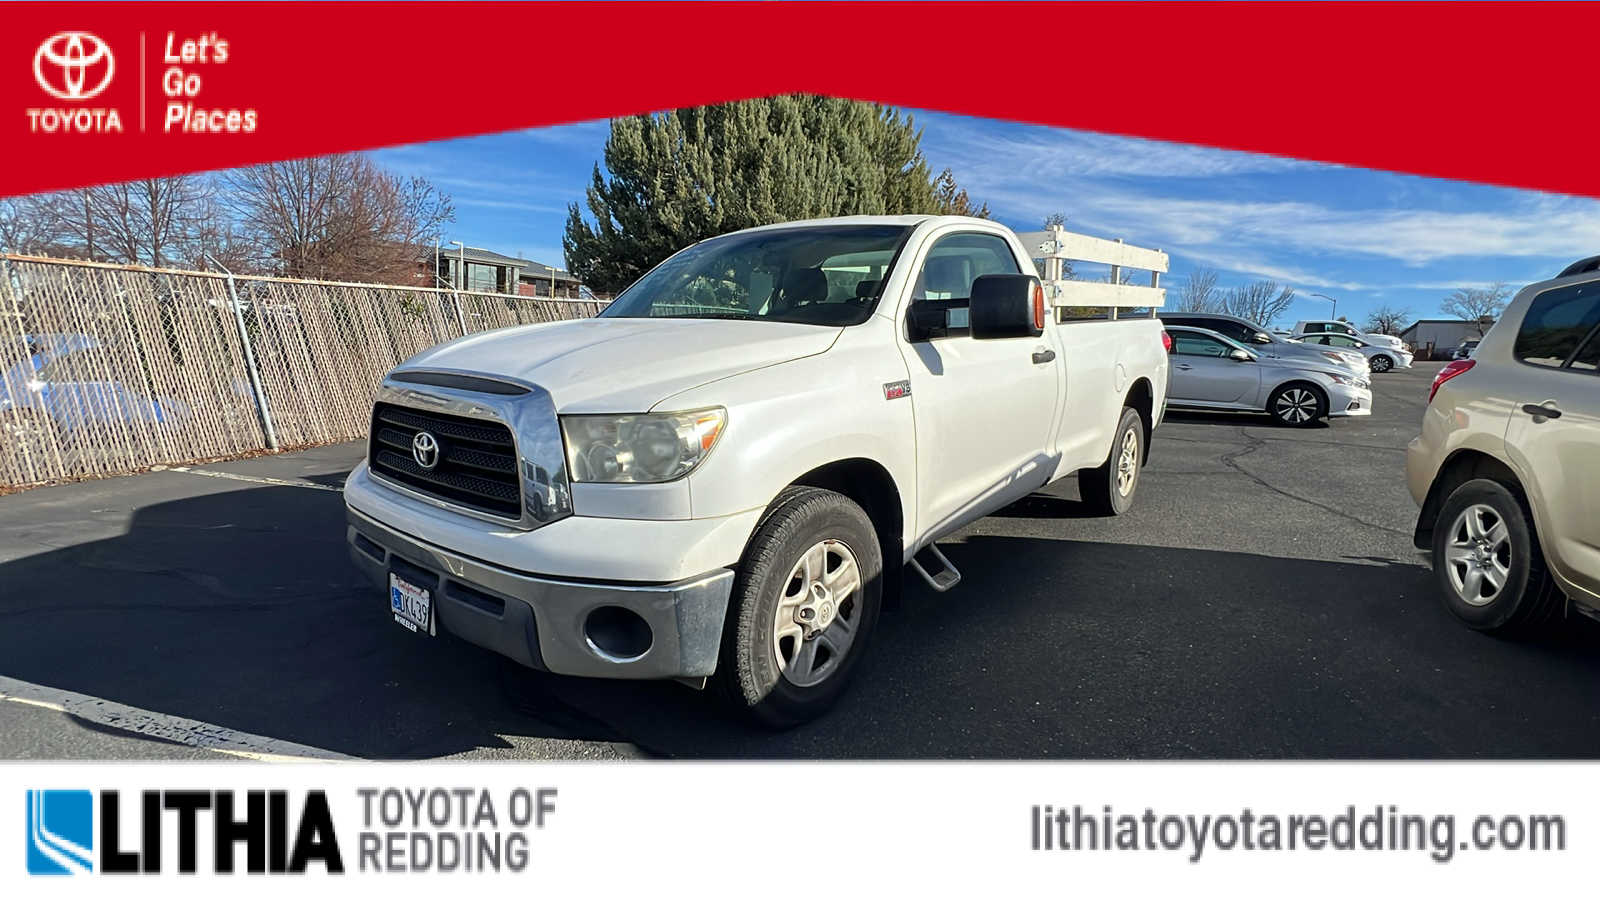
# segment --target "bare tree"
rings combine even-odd
[[[445,223],[455,219],[451,200],[423,178],[401,178],[381,169],[363,154],[343,154],[253,166],[224,174],[225,198],[240,226],[259,248],[265,265],[289,275],[364,281],[406,281],[413,278],[424,247],[435,239]]]
[[[1395,308],[1386,304],[1376,308],[1370,312],[1366,320],[1366,332],[1390,335],[1398,335],[1406,323],[1413,315],[1409,308]]]
[[[1481,337],[1486,329],[1485,321],[1492,323],[1504,309],[1511,294],[1510,288],[1503,282],[1495,282],[1487,287],[1477,288],[1470,287],[1457,289],[1440,304],[1441,312],[1472,322]]]
[[[169,266],[186,255],[186,245],[193,240],[210,191],[210,184],[204,177],[191,175],[140,180],[96,187],[89,190],[90,214],[96,223],[105,257],[114,261],[159,267]]]
[[[0,249],[10,252],[39,254],[55,252],[62,240],[62,227],[57,218],[52,199],[49,195],[33,195],[0,199]]]
[[[1270,328],[1274,320],[1285,313],[1294,300],[1294,289],[1269,280],[1261,280],[1230,289],[1223,295],[1222,310],[1229,314],[1242,318],[1265,328]]]
[[[1217,287],[1218,273],[1213,269],[1201,268],[1190,272],[1187,279],[1178,292],[1178,301],[1176,309],[1183,312],[1215,312],[1220,308],[1223,297]]]
[[[211,269],[215,264],[237,274],[258,272],[257,262],[261,254],[230,216],[217,191],[213,188],[200,202],[195,212],[193,228],[178,260],[180,265],[193,269]]]
[[[82,188],[63,191],[38,197],[39,211],[51,221],[55,242],[52,255],[83,258],[91,260],[104,259],[103,245],[104,239],[95,207],[93,189]]]

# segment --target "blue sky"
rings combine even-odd
[[[1504,281],[1515,287],[1551,276],[1576,258],[1600,252],[1600,201],[1298,161],[1268,156],[916,111],[926,157],[935,171],[948,166],[974,197],[989,204],[996,219],[1019,230],[1037,230],[1045,216],[1058,211],[1068,215],[1068,229],[1165,249],[1173,259],[1166,286],[1175,288],[1197,266],[1217,269],[1224,286],[1266,277],[1295,287],[1298,297],[1280,326],[1301,318],[1326,318],[1332,305],[1311,292],[1337,297],[1339,313],[1359,321],[1378,304],[1411,310],[1412,318],[1440,317],[1439,304],[1454,288]],[[608,131],[604,120],[572,125],[385,149],[375,155],[392,170],[427,177],[452,196],[458,213],[449,237],[544,262],[561,260],[560,241],[568,203],[581,198]]]

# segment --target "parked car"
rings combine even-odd
[[[1363,332],[1347,321],[1341,320],[1300,320],[1291,331],[1295,334],[1308,334],[1331,333],[1343,334],[1354,337],[1373,345],[1411,352],[1413,348],[1406,344],[1397,336],[1374,332]]]
[[[1480,344],[1480,339],[1465,339],[1452,351],[1451,360],[1471,359]]]
[[[1168,407],[1266,412],[1282,425],[1305,428],[1327,417],[1371,415],[1372,399],[1369,380],[1329,361],[1290,356],[1266,356],[1213,330],[1168,324],[1167,330],[1172,339]]]
[[[1363,376],[1371,370],[1365,356],[1355,350],[1326,347],[1311,347],[1272,333],[1257,324],[1236,316],[1217,313],[1163,312],[1158,314],[1164,323],[1211,330],[1247,347],[1263,357],[1274,358],[1286,357],[1319,361],[1330,361]]]
[[[1407,472],[1410,491],[1421,508],[1415,532],[1416,547],[1429,551],[1446,608],[1469,627],[1485,631],[1515,630],[1535,625],[1561,612],[1564,604],[1595,617],[1600,609],[1600,279],[1591,271],[1530,285],[1519,292],[1470,357],[1447,363],[1435,377],[1419,435],[1407,448]]]
[[[24,334],[21,349],[23,358],[0,374],[0,453],[45,453],[53,443],[72,445],[87,431],[116,423],[163,422],[184,412],[182,404],[170,399],[151,398],[114,373],[130,362],[91,334]]]
[[[839,697],[866,648],[885,592],[896,590],[905,566],[942,591],[960,577],[933,542],[1057,479],[1075,474],[1086,505],[1109,515],[1129,509],[1165,399],[1167,367],[1160,322],[1149,317],[1073,322],[1059,320],[1034,272],[1033,247],[991,220],[901,215],[792,222],[711,238],[676,253],[623,292],[599,317],[479,333],[425,352],[392,371],[378,387],[369,455],[345,483],[352,559],[388,593],[395,621],[423,636],[447,631],[531,666],[569,675],[708,681],[755,721],[781,727],[818,715]],[[1117,254],[1161,254],[1104,241]]]
[[[1412,353],[1390,346],[1377,346],[1357,337],[1333,332],[1299,333],[1289,338],[1308,345],[1325,346],[1354,350],[1364,354],[1371,372],[1382,373],[1398,368],[1409,368],[1413,361]]]

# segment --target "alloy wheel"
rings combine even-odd
[[[1451,585],[1462,601],[1471,606],[1487,606],[1499,597],[1508,580],[1513,559],[1510,537],[1504,518],[1493,506],[1479,503],[1471,505],[1460,513],[1450,528],[1445,549],[1446,572]]]
[[[1308,422],[1315,416],[1318,403],[1316,396],[1307,388],[1293,387],[1284,391],[1278,396],[1274,408],[1274,413],[1280,420],[1296,425]]]
[[[782,677],[797,687],[812,687],[826,680],[839,668],[855,639],[862,607],[861,596],[863,588],[859,564],[853,551],[840,540],[824,540],[816,543],[801,556],[784,582],[778,600],[772,638],[774,654]]]
[[[1139,472],[1139,449],[1137,429],[1131,428],[1125,432],[1117,459],[1116,484],[1119,495],[1125,497],[1130,496],[1134,490]]]

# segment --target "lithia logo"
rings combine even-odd
[[[28,873],[36,875],[64,875],[90,872],[93,866],[93,798],[88,790],[28,790],[27,795],[26,865]]]
[[[124,835],[122,797],[117,790],[100,791],[98,842],[94,827],[94,801],[89,790],[27,790],[27,871],[33,875],[66,875],[92,872],[157,874],[163,871],[164,849],[173,841],[176,872],[198,872],[202,848],[206,849],[214,872],[301,873],[320,866],[330,873],[344,872],[343,861],[326,795],[322,790],[306,790],[297,815],[291,815],[288,791],[142,791],[137,801],[137,831]],[[202,817],[210,818],[210,834],[202,839],[200,825]]]
[[[40,89],[48,96],[65,104],[60,106],[27,108],[31,129],[35,133],[120,133],[124,130],[116,108],[81,106],[82,102],[96,98],[110,86],[116,71],[115,57],[107,43],[95,34],[82,31],[63,31],[45,38],[35,51],[32,64],[33,74]]]

